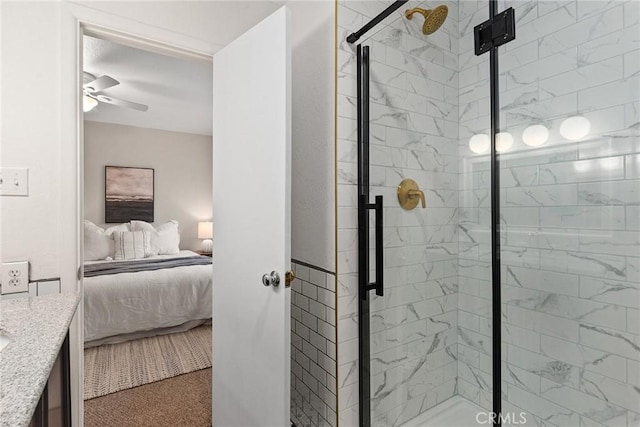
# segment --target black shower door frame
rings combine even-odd
[[[358,245],[359,327],[359,427],[371,427],[370,358],[370,306],[369,291],[375,290],[377,295],[383,295],[383,285],[382,196],[376,196],[373,205],[369,200],[369,93],[370,47],[360,44],[356,45],[357,64],[357,96],[358,158],[357,162],[358,176]],[[501,297],[500,222],[500,163],[499,154],[496,149],[496,136],[500,131],[498,45],[493,45],[488,50],[490,54],[490,97],[491,143],[490,160],[491,194],[492,310],[492,412],[497,415],[493,419],[494,425],[501,425],[502,381],[501,370]],[[397,0],[359,30],[347,36],[348,43],[353,43],[409,0]],[[375,270],[376,282],[370,283],[369,278],[370,261],[369,256],[369,210],[376,210],[376,223],[375,239],[376,254]],[[497,0],[489,0],[489,23],[499,14],[497,10]]]

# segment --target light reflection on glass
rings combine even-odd
[[[485,134],[474,134],[470,139],[469,143],[469,147],[473,153],[481,154],[487,151],[490,147],[490,137]]]
[[[592,169],[592,162],[590,161],[578,161],[573,164],[575,172],[586,172]]]
[[[591,126],[590,121],[586,117],[580,116],[574,116],[564,120],[560,127],[560,134],[565,138],[573,141],[581,139],[585,137],[589,133]]]
[[[549,136],[549,131],[545,126],[541,125],[531,125],[524,130],[522,136],[523,142],[527,145],[534,147],[537,147],[542,145],[548,140]]]
[[[501,132],[496,134],[496,150],[499,152],[508,151],[513,145],[514,141],[513,137],[510,133],[506,132]]]

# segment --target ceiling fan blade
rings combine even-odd
[[[148,110],[148,106],[143,104],[138,103],[110,97],[103,95],[98,95],[97,98],[99,101],[111,104],[116,106],[134,109],[140,111],[144,112]]]
[[[118,85],[120,82],[107,75],[104,75],[92,81],[85,84],[84,87],[89,93],[99,92],[105,89]]]

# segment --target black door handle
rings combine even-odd
[[[383,196],[378,194],[375,198],[375,240],[376,250],[375,257],[376,261],[375,274],[376,281],[375,282],[376,295],[381,296],[383,295],[384,285],[383,244]]]

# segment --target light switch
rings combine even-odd
[[[28,168],[0,168],[0,195],[5,196],[28,196]]]

